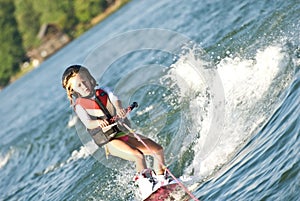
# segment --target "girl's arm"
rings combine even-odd
[[[76,105],[75,108],[76,113],[82,122],[85,126],[86,128],[90,129],[94,129],[100,126],[102,128],[103,128],[109,125],[109,123],[108,121],[104,119],[105,120],[92,120],[88,114],[82,106],[78,105]]]
[[[126,111],[122,106],[122,104],[120,100],[117,100],[113,102],[114,106],[115,106],[117,115],[122,118],[124,118],[126,115]]]
[[[110,89],[106,88],[104,89],[108,94],[109,98],[116,109],[116,112],[119,117],[124,118],[126,115],[126,110],[123,108],[121,100],[114,94],[113,93]]]

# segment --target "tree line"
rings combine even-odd
[[[71,38],[75,38],[92,26],[90,24],[91,19],[101,13],[116,1],[114,0],[35,0],[0,0],[0,24],[1,28],[0,37],[0,89],[9,83],[11,77],[20,70],[20,64],[26,60],[26,52],[31,49],[37,47],[41,42],[37,36],[40,28],[43,24],[54,24]]]

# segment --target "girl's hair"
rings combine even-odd
[[[79,96],[72,88],[68,83],[70,78],[75,76],[78,74],[83,75],[87,76],[86,77],[91,83],[92,88],[95,88],[97,85],[96,81],[90,73],[86,67],[79,65],[71,65],[65,70],[62,76],[62,85],[65,90],[66,88],[66,92],[71,104],[73,104],[73,95],[76,99]]]

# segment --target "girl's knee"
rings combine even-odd
[[[155,152],[158,153],[160,153],[164,151],[163,147],[161,145],[157,144]]]
[[[136,149],[134,155],[137,161],[138,160],[144,160],[145,155],[144,157],[144,155],[140,150]]]
[[[159,144],[151,140],[147,143],[150,143],[148,145],[155,153],[159,153],[164,151],[163,147]]]

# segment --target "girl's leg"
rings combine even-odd
[[[143,136],[139,135],[143,141],[151,150],[150,152],[141,142],[139,142],[134,136],[130,135],[129,134],[128,144],[129,144],[133,147],[135,147],[140,150],[140,151],[146,155],[153,155],[153,151],[155,155],[154,158],[154,167],[153,167],[157,175],[158,174],[164,174],[164,173],[165,165],[164,167],[165,162],[164,155],[164,151],[162,147],[158,144],[150,139]]]
[[[147,168],[146,163],[144,156],[142,152],[136,148],[134,148],[122,140],[115,139],[106,144],[108,150],[110,154],[114,156],[119,157],[125,160],[134,161],[136,165],[136,168],[137,172],[141,172],[143,170]]]

